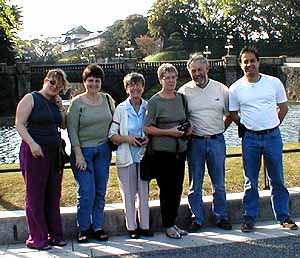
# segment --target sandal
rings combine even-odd
[[[165,232],[166,236],[173,239],[180,239],[181,237],[181,236],[174,226],[167,228]]]
[[[108,240],[108,236],[107,231],[106,233],[103,229],[99,229],[101,230],[94,231],[93,235],[96,240],[101,241],[106,241]]]
[[[174,225],[174,227],[178,233],[182,236],[184,236],[188,235],[188,232],[185,230],[179,228],[178,226]]]
[[[53,246],[63,247],[67,245],[67,242],[63,240],[57,241],[54,239],[52,240],[50,240],[49,243],[52,247]]]
[[[88,232],[83,230],[79,230],[77,236],[77,242],[80,243],[87,243],[88,241]]]

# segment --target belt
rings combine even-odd
[[[223,134],[221,133],[213,135],[200,136],[192,134],[191,137],[195,139],[214,139],[218,136],[222,135]]]
[[[257,131],[246,129],[246,131],[250,132],[257,135],[261,135],[268,134],[277,129],[278,127],[277,125],[276,127],[269,129]]]

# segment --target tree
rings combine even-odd
[[[114,57],[119,47],[123,52],[128,45],[129,40],[136,49],[137,46],[135,40],[139,36],[147,34],[148,31],[147,26],[147,18],[137,14],[128,16],[125,20],[119,20],[109,27],[106,30],[102,35],[104,40],[104,42],[96,48],[96,52],[98,57],[104,58],[109,57],[109,58]]]
[[[142,36],[136,38],[135,41],[136,44],[140,50],[142,52],[143,56],[147,56],[153,54],[156,50],[156,45],[155,41],[153,37],[150,37],[146,35],[142,35]]]
[[[20,8],[15,5],[12,6],[8,5],[9,1],[5,0],[0,0],[0,62],[5,62],[9,64],[13,63],[16,53],[15,49],[16,33],[20,28],[21,24],[20,18],[21,18],[20,12]]]
[[[61,51],[61,46],[59,46],[56,42],[56,38],[50,37],[48,37],[44,39],[22,40],[19,43],[19,50],[21,54],[21,60],[25,61],[29,61],[29,62],[38,64],[39,63],[53,63],[57,61],[60,57]]]
[[[167,47],[167,40],[173,32],[179,33],[182,40],[195,37],[198,33],[201,27],[201,23],[199,19],[198,4],[196,0],[156,0],[151,8],[148,13],[148,27],[151,35],[157,38],[160,38],[163,45],[162,47]]]

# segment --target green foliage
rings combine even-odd
[[[161,39],[163,48],[168,47],[168,39],[172,33],[177,32],[182,39],[187,39],[192,38],[200,32],[201,28],[201,22],[199,19],[199,15],[198,4],[196,0],[156,0],[152,7],[148,13],[148,27],[151,35]]]
[[[150,62],[159,61],[163,61],[180,60],[185,60],[188,58],[189,54],[185,51],[184,50],[182,51],[165,51],[152,55],[145,57],[145,61]]]
[[[0,62],[4,62],[9,64],[14,63],[15,54],[15,47],[16,33],[20,28],[21,23],[20,19],[21,17],[20,13],[20,9],[16,6],[10,6],[8,1],[4,0],[0,0]]]
[[[136,14],[128,16],[125,20],[119,20],[115,22],[112,26],[108,27],[102,35],[105,42],[98,47],[97,46],[96,51],[97,57],[104,58],[108,57],[110,58],[115,57],[115,52],[116,54],[119,47],[125,57],[126,53],[125,47],[129,47],[129,41],[131,42],[131,46],[137,49],[137,46],[135,40],[136,38],[141,36],[147,34],[148,29],[147,28],[147,18]]]

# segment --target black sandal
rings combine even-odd
[[[99,241],[106,241],[108,240],[108,236],[107,232],[106,232],[102,229],[96,231],[95,230],[93,234],[95,239]]]
[[[80,243],[87,243],[88,241],[88,232],[83,230],[79,230],[77,236],[77,242]]]
[[[56,241],[58,240],[52,239],[49,241],[49,245],[54,246],[63,247],[67,245],[67,242],[64,240]]]

